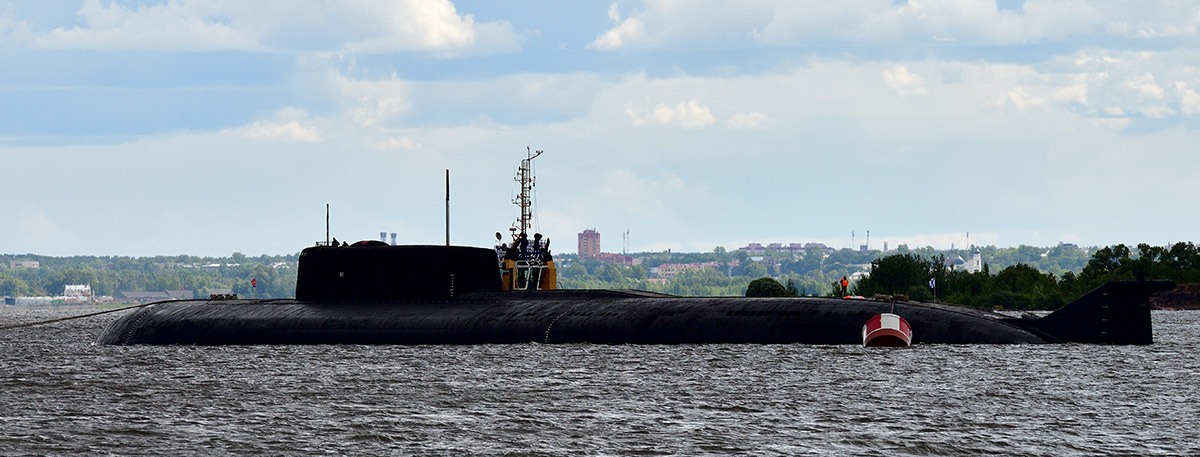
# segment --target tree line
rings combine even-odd
[[[989,263],[984,263],[982,271],[973,273],[948,269],[941,255],[927,257],[912,253],[892,255],[873,260],[869,275],[854,283],[851,289],[852,294],[866,296],[903,294],[914,300],[944,302],[986,308],[1027,309],[1057,309],[1110,280],[1167,279],[1182,283],[1200,283],[1200,250],[1190,242],[1181,242],[1167,247],[1138,244],[1135,251],[1122,243],[1096,250],[1079,273],[1068,271],[1058,275],[1021,263],[1008,266],[993,275]]]
[[[748,283],[756,278],[773,277],[784,287],[790,281],[799,295],[831,295],[841,292],[840,285],[834,285],[843,277],[867,270],[873,262],[890,255],[912,255],[924,258],[971,258],[974,249],[935,250],[931,247],[912,249],[902,243],[892,251],[840,249],[818,250],[800,255],[767,249],[761,254],[752,255],[742,250],[728,251],[720,246],[710,252],[682,253],[668,251],[631,254],[640,261],[639,265],[628,266],[591,259],[579,259],[572,253],[555,255],[559,265],[559,286],[563,288],[633,288],[689,296],[735,296],[744,294]],[[1072,245],[1061,245],[1048,248],[1022,245],[1014,248],[979,247],[982,256],[994,267],[1004,268],[1019,264],[1031,266],[1040,271],[1061,275],[1071,271],[1080,272],[1088,261],[1088,252],[1099,248],[1081,249]],[[668,263],[700,263],[713,262],[716,266],[708,269],[687,271],[665,283],[650,279],[650,269]]]
[[[94,296],[117,296],[122,292],[158,292],[170,290],[192,290],[197,297],[206,297],[211,289],[229,289],[243,297],[257,296],[261,298],[278,298],[294,296],[298,255],[249,257],[235,252],[230,257],[162,256],[140,258],[116,256],[89,256],[55,257],[31,255],[0,255],[0,296],[60,296],[68,284],[90,284]],[[12,261],[37,261],[39,268],[11,267]],[[251,286],[251,279],[255,279],[256,287]]]
[[[946,268],[946,256],[970,255],[966,250],[937,251],[931,248],[910,250],[903,244],[890,254],[842,249],[800,256],[769,252],[756,262],[744,251],[729,252],[719,247],[708,253],[640,253],[641,265],[624,266],[591,259],[579,260],[572,254],[559,255],[559,287],[576,289],[595,288],[638,289],[688,296],[738,296],[746,294],[749,283],[758,278],[773,277],[789,295],[832,295],[842,292],[836,283],[843,277],[869,267],[870,276],[853,282],[850,293],[866,296],[878,294],[904,294],[914,299],[938,301],[979,307],[1030,308],[1052,309],[1065,304],[1109,280],[1134,278],[1171,279],[1181,283],[1200,283],[1200,254],[1191,242],[1162,247],[1140,244],[1132,249],[1124,244],[1087,251],[1069,246],[1003,248],[983,247],[984,270],[975,274]],[[66,284],[90,284],[95,295],[117,296],[120,292],[190,290],[203,297],[212,289],[230,289],[244,297],[253,296],[250,280],[255,277],[259,298],[294,297],[298,254],[251,257],[235,252],[230,257],[162,256],[139,258],[115,256],[54,257],[30,255],[0,255],[0,296],[40,296],[61,294]],[[685,271],[667,281],[650,279],[649,269],[667,263],[694,263],[715,262],[717,267]],[[9,267],[12,261],[39,261],[40,268]],[[928,287],[933,278],[936,288]]]

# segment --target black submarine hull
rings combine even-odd
[[[518,343],[678,344],[736,343],[765,344],[861,344],[861,326],[874,314],[892,311],[908,320],[914,330],[913,344],[1035,344],[1054,343],[1149,344],[1153,342],[1148,305],[1138,299],[1167,285],[1157,282],[1111,283],[1054,313],[1038,319],[1009,318],[1001,314],[942,304],[825,298],[680,297],[635,291],[475,292],[455,299],[399,303],[318,303],[295,300],[193,300],[162,302],[143,307],[113,322],[97,341],[103,344],[253,345],[258,344],[495,344]]]
[[[1151,344],[1152,334],[1148,301],[1150,293],[1175,287],[1170,281],[1111,282],[1041,319],[1013,319],[1000,314],[944,304],[805,297],[681,297],[641,291],[595,290],[504,291],[494,249],[454,246],[386,246],[361,244],[351,247],[318,246],[304,249],[300,256],[295,300],[191,300],[160,302],[137,309],[113,322],[97,340],[104,344],[248,345],[253,344],[462,344],[545,343],[658,344],[739,343],[861,344],[861,328],[873,315],[891,311],[905,318],[913,328],[913,343],[976,344],[1063,343]]]

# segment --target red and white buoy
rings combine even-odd
[[[906,347],[911,344],[912,332],[910,325],[904,318],[892,313],[882,313],[871,317],[863,327],[862,334],[864,347]]]

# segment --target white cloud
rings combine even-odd
[[[0,45],[7,43],[11,44],[24,42],[28,40],[30,35],[28,24],[22,21],[17,21],[4,16],[0,16]]]
[[[725,127],[732,130],[759,130],[767,128],[770,123],[770,118],[766,114],[758,112],[745,113],[739,112],[724,122]]]
[[[56,49],[129,49],[159,51],[201,51],[238,49],[243,50],[260,50],[256,34],[246,29],[238,29],[228,23],[226,14],[184,1],[129,9],[115,3],[102,5],[99,0],[85,0],[77,14],[86,27],[58,28],[36,38],[33,43],[38,47]]]
[[[1106,27],[1111,34],[1145,40],[1163,38],[1194,37],[1200,34],[1200,7],[1191,2],[1139,2],[1128,6],[1137,6],[1122,9],[1118,14],[1110,16],[1112,20]]]
[[[1089,122],[1096,128],[1100,130],[1118,132],[1128,128],[1131,123],[1131,119],[1126,117],[1121,117],[1117,118],[1094,118]]]
[[[1040,97],[1030,93],[1026,89],[1021,87],[1017,87],[1002,94],[995,100],[991,106],[1003,108],[1008,107],[1016,108],[1016,110],[1023,111],[1035,108],[1047,106],[1048,102],[1045,98]]]
[[[901,65],[896,65],[882,72],[882,76],[886,85],[901,96],[908,96],[927,95],[928,93],[924,86],[922,79],[917,75],[909,72],[905,66]]]
[[[898,42],[909,44],[1022,45],[1099,37],[1140,40],[1188,40],[1200,36],[1200,7],[1190,2],[1097,2],[1078,0],[1053,1],[1027,0],[1017,9],[999,9],[995,0],[928,0],[901,2],[889,0],[862,0],[851,2],[832,2],[816,0],[700,1],[645,0],[622,18],[615,3],[607,13],[614,26],[597,37],[591,46],[603,50],[634,47],[664,48],[686,47],[716,43],[738,46],[769,45],[804,46],[820,43],[869,43],[887,45]]]
[[[259,121],[248,126],[243,129],[244,135],[249,138],[261,140],[282,140],[315,143],[324,141],[320,132],[315,128],[302,126],[298,121],[293,120],[285,123],[274,123]]]
[[[1079,1],[1056,2],[1026,1],[1020,11],[999,10],[993,0],[929,0],[898,3],[888,0],[864,0],[850,3],[817,1],[775,0],[747,2],[716,1],[698,2],[681,2],[666,0],[647,0],[622,20],[615,5],[609,10],[609,19],[616,24],[591,43],[597,49],[607,50],[632,46],[662,47],[687,46],[702,43],[789,45],[806,45],[819,42],[860,42],[885,44],[900,41],[911,43],[954,43],[988,45],[1021,44],[1045,40],[1061,40],[1068,36],[1093,32],[1101,29],[1110,12],[1100,10],[1089,2]],[[1116,6],[1108,9],[1133,8],[1138,6]]]
[[[375,25],[380,28],[379,36],[347,43],[346,48],[347,52],[378,53],[417,50],[429,50],[444,51],[446,55],[455,55],[465,52],[471,54],[498,52],[510,52],[519,49],[520,37],[513,32],[508,22],[475,23],[473,16],[460,14],[449,0],[427,0],[400,2],[372,2],[372,11],[380,14]]]
[[[1187,84],[1183,82],[1176,82],[1175,87],[1180,96],[1181,102],[1181,110],[1186,115],[1200,115],[1200,93],[1189,88]]]
[[[674,126],[689,129],[705,127],[717,122],[709,108],[700,106],[696,100],[692,100],[685,102],[681,102],[672,107],[661,103],[657,105],[647,113],[634,108],[631,103],[627,106],[626,113],[634,125],[643,125],[649,123]]]
[[[633,47],[669,47],[681,43],[703,43],[721,46],[745,42],[756,25],[769,20],[770,10],[762,7],[762,2],[735,2],[713,1],[680,2],[668,0],[649,0],[635,8],[633,12],[623,17],[615,3],[610,6],[607,15],[613,26],[596,37],[589,47],[594,49],[609,50]]]
[[[1121,51],[1088,49],[1068,58],[1059,58],[1036,76],[1036,80],[1024,81],[1027,86],[1052,83],[1057,79],[1071,78],[1080,89],[1074,89],[1074,102],[1079,104],[1085,112],[1103,115],[1130,115],[1162,119],[1188,113],[1188,93],[1179,89],[1177,82],[1200,80],[1200,54],[1190,49],[1159,51]],[[1164,84],[1159,81],[1171,81]],[[1168,91],[1173,86],[1177,89]]]
[[[1161,119],[1170,117],[1176,114],[1175,110],[1166,106],[1158,105],[1156,106],[1151,106],[1142,108],[1138,108],[1134,111],[1150,118]]]
[[[390,118],[410,110],[408,99],[409,90],[406,82],[395,78],[379,80],[354,80],[337,73],[333,78],[336,89],[348,110],[348,115],[362,127],[377,127]]]
[[[1180,106],[1196,106],[1193,81],[1122,54],[1111,55],[1137,71],[1115,71],[1117,67],[1038,66],[933,60],[890,62],[816,59],[782,72],[740,77],[598,77],[590,74],[518,75],[488,79],[429,83],[391,79],[358,81],[324,70],[323,87],[343,102],[329,112],[282,111],[221,135],[199,134],[99,148],[79,169],[91,174],[124,169],[148,170],[146,157],[207,177],[235,159],[250,162],[237,168],[277,173],[263,192],[296,197],[290,211],[319,213],[330,198],[345,227],[357,227],[360,238],[382,229],[410,234],[410,240],[440,241],[441,232],[418,221],[443,218],[440,195],[423,196],[424,189],[437,189],[442,169],[453,167],[460,208],[477,207],[455,214],[455,229],[467,233],[509,221],[507,192],[512,180],[506,171],[521,157],[506,154],[527,144],[549,151],[540,163],[539,183],[542,208],[560,211],[551,234],[565,251],[575,231],[607,222],[632,229],[640,247],[666,243],[708,250],[719,241],[795,231],[804,235],[788,241],[820,241],[872,226],[872,245],[885,238],[913,246],[949,244],[936,233],[961,226],[962,217],[937,208],[962,208],[980,231],[1009,231],[1014,226],[1040,227],[1044,220],[1068,221],[1098,209],[1067,189],[1114,188],[1113,205],[1145,198],[1144,184],[1105,169],[1151,177],[1159,164],[1171,164],[1164,180],[1186,183],[1195,131],[1120,135],[1123,120],[1112,115],[1140,116],[1130,78],[1150,71],[1164,89],[1164,101],[1184,100]],[[475,102],[481,93],[497,93],[488,106],[517,106],[529,100],[561,97],[583,106],[564,118],[541,122],[478,122],[479,103],[454,108],[463,116],[426,127],[407,122],[458,93]],[[878,189],[849,187],[836,199],[815,199],[797,217],[773,222],[781,198],[818,194],[839,184],[837,173],[810,173],[805,170],[850,170],[867,175],[941,177],[911,180],[895,189],[894,200],[933,202],[904,210],[919,213],[911,217],[871,197]],[[313,231],[295,230],[286,242],[263,247],[261,229],[219,227],[228,237],[209,249],[263,249],[278,253],[310,241]],[[898,66],[917,76],[928,95],[917,99],[894,96],[880,76]],[[140,206],[205,208],[225,195],[187,198],[168,189]],[[379,208],[359,202],[394,194],[415,195],[401,203],[408,221],[381,218]],[[865,207],[830,223],[810,223],[812,214],[838,214],[842,204],[858,201]],[[719,119],[727,129],[780,126],[748,134],[713,128],[696,131],[631,126],[713,127]],[[287,177],[327,171],[336,175],[321,184],[301,184]],[[1162,193],[1173,206],[1188,207],[1197,193]],[[1004,95],[1006,107],[1040,108],[1026,111],[987,110],[988,103]],[[24,150],[5,155],[45,161],[43,150]],[[387,178],[399,165],[414,171],[403,183]],[[339,151],[338,163],[371,164],[363,167],[329,167],[329,151]],[[1118,161],[1131,150],[1157,154],[1153,159]],[[1013,179],[1031,183],[1024,188],[998,194],[987,189],[1009,189]],[[238,187],[263,182],[223,174]],[[45,174],[12,182],[23,187],[51,177]],[[268,217],[291,222],[299,216],[279,210]],[[984,192],[953,192],[967,182]],[[177,248],[158,244],[139,248],[140,252]],[[128,188],[117,195],[142,195],[144,188]],[[483,231],[477,244],[486,243],[494,228]],[[1104,91],[1120,91],[1122,98],[1107,98]],[[1011,236],[1003,241],[1013,244],[1029,241]],[[1085,202],[1083,209],[1070,205],[1074,198]],[[1060,185],[1061,175],[1078,179]],[[1064,232],[1095,221],[1085,219]],[[935,235],[891,236],[887,233]]]
[[[606,31],[594,40],[588,47],[601,50],[611,50],[623,47],[628,43],[644,41],[647,36],[644,25],[641,20],[634,18],[630,18],[620,22],[616,27]]]
[[[619,23],[621,20],[621,16],[616,1],[610,4],[608,12],[608,18],[611,22],[615,22]]]
[[[33,38],[36,47],[55,49],[143,50],[158,51],[341,51],[355,53],[383,53],[409,51],[429,51],[444,56],[509,52],[519,49],[521,38],[506,21],[477,23],[472,15],[460,13],[449,0],[358,0],[343,2],[320,0],[300,2],[273,0],[247,2],[232,0],[179,0],[130,8],[113,3],[103,4],[98,0],[85,0],[77,15],[83,26],[55,28]]]
[[[399,138],[393,137],[377,143],[377,148],[383,150],[398,150],[415,151],[422,150],[423,146],[409,138]]]
[[[1128,87],[1140,93],[1141,95],[1150,97],[1159,100],[1163,99],[1163,89],[1156,83],[1153,75],[1149,73],[1144,74],[1136,77],[1128,83]]]

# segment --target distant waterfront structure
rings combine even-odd
[[[578,259],[596,258],[600,253],[600,234],[594,229],[587,229],[578,234]]]
[[[92,290],[89,284],[66,284],[64,287],[64,291],[63,296],[65,297],[86,300],[90,300],[92,296]]]

